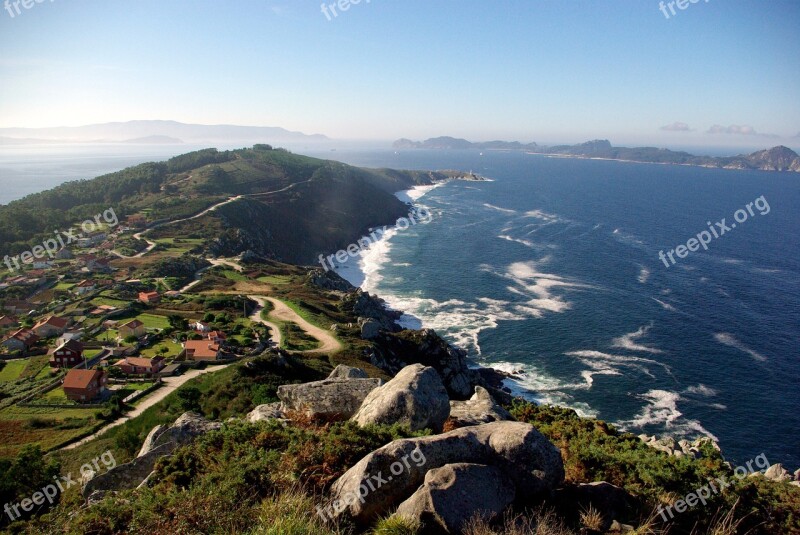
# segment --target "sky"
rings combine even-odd
[[[342,139],[387,140],[448,135],[479,141],[498,139],[563,144],[604,137],[617,144],[762,148],[781,144],[800,149],[800,2],[793,0],[684,0],[661,11],[658,0],[362,0],[342,12],[333,1],[307,0],[29,0],[29,9],[8,0],[0,13],[0,127],[51,127],[146,119],[175,120],[188,123],[275,126]]]

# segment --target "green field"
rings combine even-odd
[[[173,343],[171,339],[168,339],[160,342],[151,347],[143,348],[140,353],[144,357],[150,357],[150,358],[162,355],[159,350],[163,347],[167,348],[168,352],[165,356],[176,357],[183,349],[181,345]]]
[[[12,382],[18,379],[27,366],[29,359],[19,359],[15,360],[6,361],[6,365],[0,372],[0,382]]]
[[[272,275],[268,276],[264,276],[257,278],[257,281],[274,285],[285,285],[290,283],[292,279],[292,276],[281,275]]]
[[[222,275],[231,280],[238,281],[246,281],[250,279],[241,273],[237,271],[233,270],[225,270],[221,272]]]
[[[144,324],[147,329],[165,329],[169,327],[169,323],[166,317],[152,314],[145,313],[135,317]]]
[[[96,307],[103,305],[112,306],[118,308],[124,308],[129,305],[129,302],[121,300],[111,298],[107,297],[99,297],[94,299],[89,302]]]

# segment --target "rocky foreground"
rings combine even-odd
[[[466,400],[451,400],[441,376],[431,367],[415,364],[404,367],[388,382],[370,378],[360,369],[340,365],[324,380],[278,387],[280,402],[259,406],[246,416],[247,422],[274,421],[289,425],[309,421],[326,422],[350,420],[362,427],[377,424],[402,424],[412,431],[433,430],[432,435],[397,440],[372,451],[339,477],[316,507],[318,516],[331,525],[346,521],[365,528],[392,514],[421,527],[420,533],[462,533],[467,525],[479,517],[489,521],[499,518],[520,498],[542,497],[566,507],[597,511],[601,520],[597,532],[629,531],[635,529],[618,521],[637,499],[620,487],[602,481],[566,486],[562,452],[531,424],[515,421],[511,414],[498,404],[487,390],[477,385],[473,396]],[[170,426],[157,426],[151,431],[135,460],[84,481],[83,494],[89,504],[96,503],[111,494],[151,485],[156,477],[156,464],[196,438],[224,426],[193,413],[185,413]],[[669,455],[701,457],[703,444],[661,442],[642,437]],[[767,471],[767,477],[782,480],[792,477],[776,465]]]

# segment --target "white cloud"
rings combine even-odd
[[[693,131],[687,123],[679,122],[674,122],[674,123],[667,125],[661,127],[660,130],[666,131],[681,132],[688,132]]]

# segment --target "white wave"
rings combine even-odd
[[[413,187],[412,189],[396,192],[395,195],[398,199],[406,203],[413,203],[431,191],[442,185],[442,183],[431,185],[422,185]]]
[[[542,220],[548,222],[559,222],[563,220],[557,215],[548,213],[541,210],[536,209],[525,212],[524,217],[530,217]]]
[[[649,358],[632,356],[616,355],[594,350],[580,350],[564,353],[568,356],[575,357],[584,365],[595,371],[603,371],[610,370],[619,372],[621,368],[626,368],[635,370],[651,378],[655,379],[655,375],[651,372],[651,366],[660,367],[664,369],[667,373],[671,375],[672,371],[668,365]]]
[[[496,237],[505,240],[518,243],[530,248],[535,249],[540,248],[536,244],[531,241],[527,240],[514,238],[505,234],[501,234]]]
[[[664,309],[668,311],[674,312],[678,312],[678,310],[672,305],[656,298],[650,298],[652,299],[658,303]]]
[[[649,279],[651,274],[650,270],[645,267],[641,267],[639,274],[637,278],[638,282],[642,284],[646,284]]]
[[[714,397],[718,395],[717,391],[703,384],[696,385],[690,386],[683,392],[685,393],[698,395],[704,397]]]
[[[678,402],[682,400],[680,394],[664,390],[651,390],[646,393],[636,396],[648,402],[632,420],[619,422],[620,427],[624,430],[629,431],[636,429],[642,430],[645,426],[662,426],[665,432],[675,436],[695,436],[702,434],[717,442],[718,438],[710,432],[697,420],[686,419],[683,414],[678,408]]]
[[[652,353],[657,354],[663,353],[662,350],[641,344],[636,341],[647,335],[653,324],[650,325],[641,327],[636,331],[621,336],[612,340],[612,347],[623,348],[631,351]]]
[[[483,203],[483,206],[503,213],[512,214],[516,214],[517,212],[516,210],[503,208],[487,203]]]
[[[513,395],[539,403],[557,405],[573,409],[582,417],[597,417],[598,413],[585,403],[576,401],[566,390],[577,388],[586,389],[586,385],[573,385],[567,384],[554,377],[548,375],[534,365],[510,362],[493,362],[486,365],[503,372],[511,374],[513,376],[504,380],[504,385],[510,389]]]
[[[732,335],[728,333],[716,333],[714,337],[716,341],[723,344],[736,349],[750,356],[757,361],[764,362],[768,360],[767,357],[750,348],[738,340]]]

